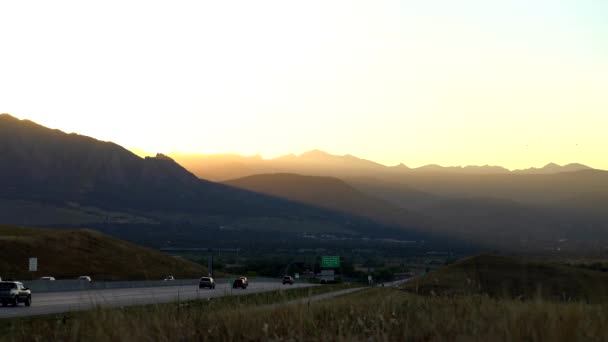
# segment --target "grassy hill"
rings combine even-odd
[[[89,230],[75,230],[71,231],[30,228],[24,228],[0,225],[0,250],[2,254],[0,261],[0,274],[3,278],[28,279],[49,275],[59,278],[75,278],[81,275],[88,275],[96,279],[161,279],[167,275],[174,275],[178,277],[196,278],[206,273],[206,269],[200,265],[181,259],[172,257],[158,251],[142,247]],[[39,271],[32,273],[28,272],[28,257],[37,257]]]
[[[404,288],[408,291],[424,294],[451,295],[478,294],[487,294],[493,297],[520,298],[528,299],[541,297],[545,299],[558,300],[578,300],[593,303],[608,303],[608,274],[603,272],[587,270],[581,268],[538,261],[490,255],[481,255],[464,259],[408,282]]]

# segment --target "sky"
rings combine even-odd
[[[32,120],[49,127],[86,135],[153,153],[235,153],[268,157],[319,149],[335,154],[351,154],[390,165],[401,163],[414,167],[432,163],[444,165],[501,165],[513,169],[555,163],[579,162],[608,170],[608,135],[608,0],[528,0],[324,1],[252,0],[238,1],[0,1],[0,112]]]

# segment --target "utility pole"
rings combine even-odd
[[[209,255],[208,262],[208,268],[209,276],[212,277],[213,277],[213,256],[212,251]]]

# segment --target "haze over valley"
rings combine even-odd
[[[0,1],[0,341],[607,341],[608,303],[608,95],[608,1],[444,0],[173,1],[114,0],[102,1]]]
[[[577,164],[509,171],[498,167],[449,167],[429,166],[412,169],[402,165],[390,167],[349,155],[335,156],[318,150],[266,160],[256,157],[162,155],[140,158],[117,144],[79,135],[49,129],[27,120],[20,120],[5,114],[0,117],[2,134],[2,211],[0,216],[7,224],[76,227],[90,227],[137,242],[158,247],[207,245],[212,239],[214,244],[240,245],[256,236],[271,245],[287,240],[297,244],[311,239],[357,244],[370,238],[417,242],[417,248],[493,249],[540,254],[561,251],[565,253],[601,253],[608,242],[608,214],[604,211],[608,189],[608,172]],[[38,215],[28,214],[34,207]]]

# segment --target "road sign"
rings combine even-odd
[[[36,272],[38,268],[38,259],[36,258],[29,258],[29,271],[32,272]]]
[[[340,257],[338,256],[322,256],[321,265],[322,268],[339,268],[340,266]]]
[[[295,273],[295,279],[299,279],[300,278],[300,274],[299,273]]]

